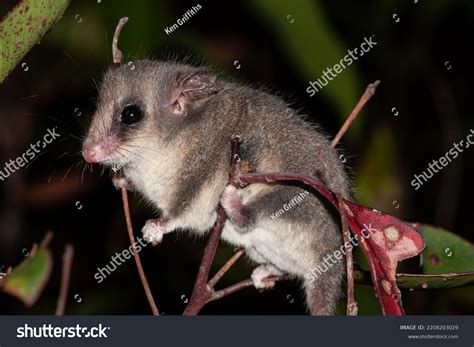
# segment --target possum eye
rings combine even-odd
[[[132,104],[130,105],[125,106],[121,113],[120,118],[120,122],[126,125],[132,125],[137,123],[141,121],[144,117],[144,112],[139,106]]]

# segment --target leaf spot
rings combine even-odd
[[[391,293],[392,287],[389,281],[385,279],[384,278],[381,282],[381,284],[384,290],[387,294],[388,295],[392,294]]]
[[[384,234],[387,239],[391,241],[398,241],[400,238],[400,234],[397,228],[393,226],[390,226],[384,229]]]

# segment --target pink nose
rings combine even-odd
[[[85,160],[90,163],[96,163],[101,161],[105,159],[105,154],[103,149],[101,145],[95,144],[90,145],[86,144],[84,144],[82,152],[82,154]]]

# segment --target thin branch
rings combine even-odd
[[[361,97],[353,110],[331,143],[332,147],[335,147],[339,142],[342,137],[356,118],[362,109],[375,93],[377,87],[381,82],[378,80],[368,85],[364,93]]]
[[[251,279],[247,279],[220,290],[213,292],[210,299],[209,298],[208,302],[216,300],[223,298],[223,297],[234,293],[245,288],[254,286],[253,280]],[[290,278],[282,274],[282,276],[272,277],[267,278],[265,281],[275,281],[275,282],[288,280]]]
[[[74,254],[74,249],[71,244],[67,244],[63,256],[63,262],[61,282],[60,289],[60,293],[58,299],[56,308],[55,315],[60,316],[64,315],[67,298],[70,280],[70,276]]]
[[[133,251],[134,257],[137,267],[142,284],[151,309],[155,316],[159,315],[159,311],[157,307],[151,291],[145,274],[142,266],[140,258],[135,245],[135,241],[133,229],[131,219],[129,208],[128,196],[126,188],[122,188],[121,191],[125,217],[126,219],[127,229],[130,241]]]
[[[129,206],[127,189],[122,186],[121,191],[123,204],[128,233],[135,260],[141,281],[148,301],[153,314],[156,316],[160,314],[156,304],[150,288],[138,253],[136,248],[134,235],[130,213]],[[128,17],[122,17],[117,24],[114,35],[112,45],[113,64],[121,64],[123,59],[122,53],[118,47],[118,43],[121,31],[128,20]]]
[[[133,251],[134,257],[141,281],[152,312],[155,316],[159,315],[159,311],[157,307],[151,291],[136,248],[135,241],[131,219],[129,208],[128,195],[126,188],[121,188],[122,198],[128,234]],[[114,35],[112,45],[113,62],[116,64],[121,64],[123,59],[122,53],[118,47],[118,43],[122,29],[128,20],[128,17],[122,17],[117,24]]]
[[[290,181],[298,181],[310,186],[314,188],[324,195],[333,206],[338,210],[338,202],[336,196],[324,185],[318,180],[310,176],[292,173],[284,172],[277,172],[275,173],[242,173],[238,176],[237,180],[242,184],[266,183],[270,183]]]
[[[120,35],[122,29],[127,22],[128,21],[128,17],[122,17],[119,21],[116,27],[114,35],[112,44],[112,48],[113,62],[116,64],[121,64],[123,59],[123,57],[122,53],[119,49],[118,46],[118,42]]]
[[[218,212],[218,217],[215,225],[210,234],[208,243],[205,248],[204,253],[190,300],[183,313],[183,315],[196,315],[207,302],[212,293],[208,284],[210,270],[214,260],[215,256],[227,217],[226,213],[220,205]],[[238,184],[236,178],[238,171],[238,164],[240,161],[240,145],[241,141],[239,135],[234,135],[231,140],[231,151],[229,177],[229,183],[237,186]]]
[[[190,300],[183,313],[183,315],[196,315],[208,301],[210,294],[207,284],[211,267],[219,244],[220,237],[222,233],[227,216],[222,207],[219,207],[218,216],[218,220],[210,234],[210,237],[208,243],[205,248],[204,253]]]
[[[241,250],[237,251],[212,278],[208,283],[209,288],[214,288],[217,283],[225,274],[245,252],[241,249]]]
[[[251,287],[254,285],[252,279],[251,280],[250,278],[243,281],[234,284],[226,288],[213,292],[211,297],[208,301],[208,302],[220,299],[226,296],[246,288]]]
[[[38,249],[38,245],[39,244],[35,243],[33,244],[28,256],[29,257],[31,258],[35,256]]]
[[[346,260],[347,282],[347,307],[346,314],[349,316],[353,316],[357,315],[358,311],[358,307],[354,295],[354,276],[353,261],[352,246],[350,243],[350,233],[348,225],[344,214],[341,213],[341,217],[342,229],[344,244]]]
[[[52,241],[53,237],[53,232],[51,231],[47,231],[47,232],[40,244],[40,248],[47,248],[51,241]]]

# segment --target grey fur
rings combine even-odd
[[[179,78],[200,71],[200,68],[173,62],[135,61],[133,70],[125,64],[106,73],[100,92],[98,107],[86,141],[106,143],[110,150],[110,158],[104,164],[113,165],[123,156],[128,156],[124,172],[135,188],[142,193],[151,203],[162,211],[162,217],[170,221],[167,232],[177,229],[191,229],[197,233],[206,233],[214,223],[221,193],[227,184],[230,149],[230,136],[240,134],[243,140],[242,151],[243,160],[250,161],[255,172],[292,172],[319,177],[329,188],[345,197],[350,196],[350,184],[336,150],[332,148],[326,137],[315,127],[306,122],[281,99],[262,91],[206,76],[204,88],[190,91],[185,103],[186,115],[177,115],[170,112],[170,103]],[[240,219],[231,213],[223,233],[223,239],[235,245],[244,247],[248,256],[258,263],[270,263],[281,271],[303,280],[308,306],[312,314],[334,314],[337,301],[340,296],[344,270],[344,260],[338,263],[312,283],[306,277],[310,267],[320,264],[325,256],[333,253],[342,243],[337,216],[317,194],[310,194],[300,203],[276,219],[270,217],[304,190],[300,187],[288,185],[251,185],[241,190],[243,204]],[[126,103],[138,103],[146,110],[146,118],[138,125],[125,130],[119,125],[118,115]],[[140,155],[129,154],[140,148]]]

